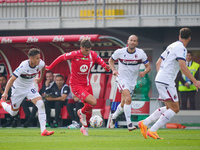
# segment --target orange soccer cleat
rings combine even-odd
[[[42,134],[41,132],[41,136],[49,136],[55,133],[53,132],[55,131],[50,131],[44,130]]]
[[[164,138],[160,138],[155,130],[155,132],[153,132],[149,130],[148,129],[147,134],[148,136],[153,138],[154,139],[162,139]]]
[[[141,133],[146,140],[147,138],[147,125],[146,127],[143,123],[143,121],[139,121],[138,124],[139,127],[141,131]]]

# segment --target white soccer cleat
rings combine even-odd
[[[80,131],[84,134],[82,135],[89,136],[88,132],[88,128],[82,127],[81,126]]]
[[[113,114],[111,114],[111,116],[109,124],[109,128],[112,129],[116,126],[115,125],[116,119],[112,119]]]
[[[81,112],[81,110],[80,108],[77,112],[78,115],[80,119],[80,121],[83,126],[87,126],[86,115]]]
[[[127,125],[128,130],[131,131],[136,129],[136,127],[131,123]]]

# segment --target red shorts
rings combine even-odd
[[[81,86],[75,85],[71,85],[71,89],[72,93],[76,96],[83,102],[84,102],[84,101],[89,94],[93,95],[92,85],[91,87],[91,85],[87,86]]]

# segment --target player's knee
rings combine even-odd
[[[42,100],[38,100],[36,103],[36,107],[38,108],[38,110],[46,109],[44,107],[44,102]]]
[[[131,98],[127,97],[125,100],[125,104],[128,105],[130,105],[132,101]]]
[[[97,100],[95,99],[94,99],[91,101],[91,105],[95,106],[97,104]]]
[[[18,113],[18,111],[11,111],[10,115],[12,116],[16,116]]]

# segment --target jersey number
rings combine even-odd
[[[34,94],[37,92],[35,88],[30,90],[32,91],[31,92]]]

